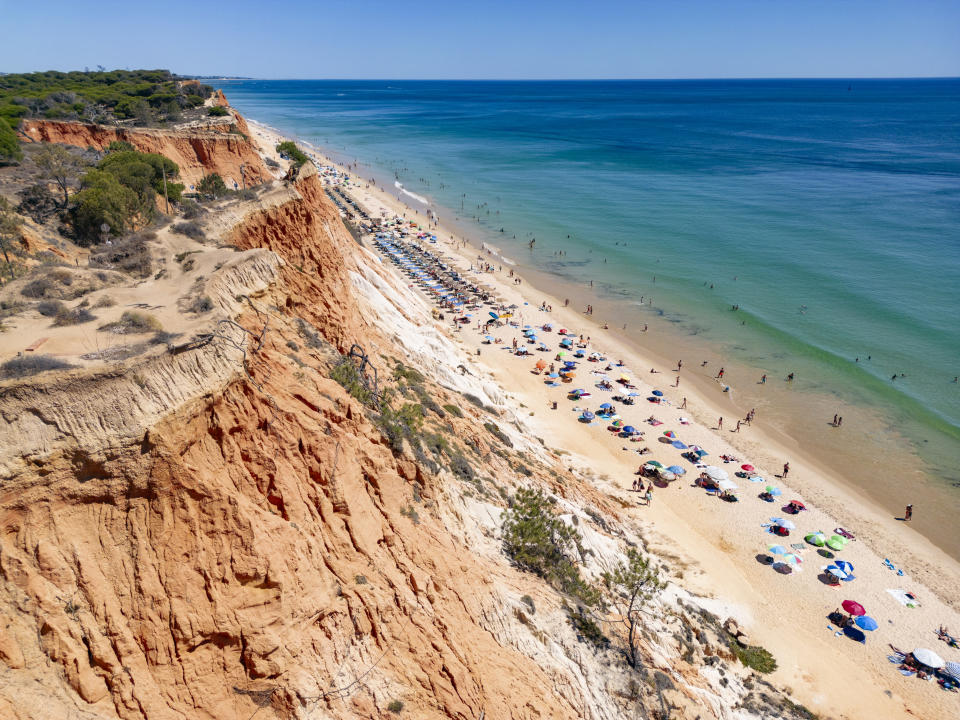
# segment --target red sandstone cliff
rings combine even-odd
[[[103,150],[113,141],[127,141],[140,151],[163,154],[178,164],[183,182],[188,186],[197,184],[205,174],[218,173],[231,188],[234,181],[241,185],[241,164],[244,168],[247,186],[256,185],[272,178],[249,136],[249,128],[238,113],[235,117],[238,133],[225,132],[230,123],[215,126],[220,130],[208,129],[203,131],[189,130],[137,129],[88,124],[78,122],[30,119],[23,120],[20,127],[20,135],[28,141],[59,143]]]

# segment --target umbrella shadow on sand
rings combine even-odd
[[[818,554],[827,559],[833,559],[836,557],[833,552],[824,548],[817,549]]]
[[[754,556],[758,563],[769,566],[774,564],[774,558],[768,554],[760,553]]]

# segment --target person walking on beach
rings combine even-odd
[[[687,401],[686,397],[683,397],[682,402],[680,406],[680,409],[686,409],[687,405]]]
[[[761,377],[760,384],[765,384],[767,376],[768,375],[764,374]]]
[[[715,377],[715,379],[722,379],[725,371],[723,367],[722,366]]]
[[[783,467],[782,478],[786,479],[788,475],[789,471],[789,462],[785,462]]]
[[[734,431],[734,432],[739,433],[740,431],[741,425],[741,421],[739,420],[738,419],[736,427]]]
[[[678,372],[681,370],[682,366],[682,360],[678,360],[676,371]]]
[[[649,506],[652,504],[653,490],[653,483],[651,482],[647,487],[645,495],[646,505]]]
[[[904,521],[910,522],[912,518],[913,508],[913,504],[908,504],[905,509],[904,516]]]
[[[839,426],[838,425],[838,416],[836,413],[833,417],[832,425],[835,427]]]
[[[837,422],[837,427],[843,426],[842,425],[842,416],[839,416]]]
[[[718,425],[717,429],[720,430],[722,430],[723,419],[722,416],[721,416],[718,421]]]
[[[678,387],[679,386],[680,378],[678,375],[675,380],[675,384],[674,387]]]

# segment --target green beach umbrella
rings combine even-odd
[[[659,468],[661,468],[664,466],[659,461],[653,460],[654,461],[649,461],[645,464]]]
[[[805,540],[812,545],[819,547],[823,547],[826,543],[826,539],[823,533],[819,532],[808,534],[805,538]]]
[[[837,551],[844,549],[846,544],[846,540],[840,536],[836,535],[832,535],[830,539],[826,541],[826,545],[831,549]]]

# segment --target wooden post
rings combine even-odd
[[[164,193],[166,204],[166,209],[168,216],[170,213],[169,200],[168,195],[166,178],[165,167],[165,163],[161,163],[163,178]]]

